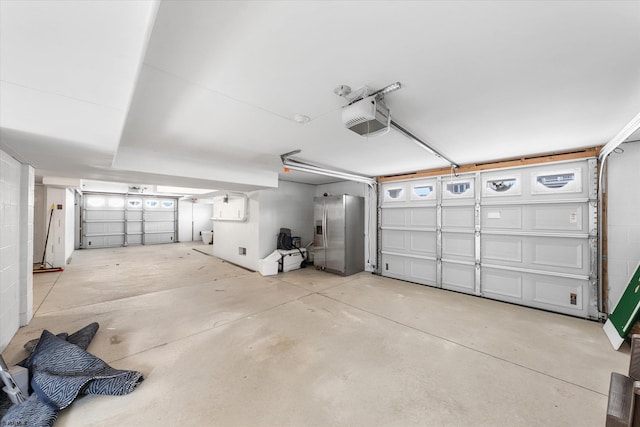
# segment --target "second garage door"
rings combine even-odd
[[[120,194],[90,193],[84,193],[83,198],[82,223],[82,248],[96,248],[176,242],[177,230],[177,199],[165,197],[124,195]]]

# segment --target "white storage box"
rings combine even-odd
[[[282,271],[285,272],[294,270],[299,269],[303,260],[303,256],[306,252],[306,248],[301,248],[300,250],[296,249],[288,250],[277,250],[280,254],[282,258]]]
[[[282,255],[277,251],[275,251],[263,259],[258,260],[258,269],[261,275],[265,276],[274,275],[278,274],[279,265]]]

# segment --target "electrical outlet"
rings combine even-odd
[[[239,255],[246,255],[246,248],[242,247],[239,247]]]
[[[577,305],[577,294],[575,293],[570,293],[570,304],[573,305]]]

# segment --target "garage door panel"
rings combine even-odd
[[[405,208],[399,208],[383,209],[381,225],[384,227],[436,227],[436,208],[435,207]]]
[[[523,303],[523,278],[521,273],[508,271],[498,270],[487,268],[483,268],[481,275],[482,291],[483,295],[490,298],[504,300],[510,302]]]
[[[143,219],[143,211],[127,211],[126,214],[126,219],[132,221],[142,221]]]
[[[405,214],[406,210],[404,209],[395,209],[391,208],[389,209],[383,209],[381,216],[381,225],[384,227],[399,227],[406,226]]]
[[[436,207],[424,207],[422,208],[412,208],[408,210],[409,214],[409,220],[407,225],[411,227],[436,227]]]
[[[109,221],[124,220],[124,211],[106,210],[87,210],[85,214],[84,220],[89,221]]]
[[[588,295],[589,280],[528,272],[512,271],[483,266],[481,276],[483,296],[490,298],[529,306],[576,316],[585,317],[589,316],[588,299],[584,296]]]
[[[142,222],[127,222],[127,233],[132,234],[138,233],[142,233]]]
[[[409,241],[409,250],[411,253],[429,255],[435,257],[436,253],[436,232],[407,232],[407,238]]]
[[[579,239],[533,239],[532,248],[533,255],[532,264],[541,267],[560,267],[565,270],[578,270],[587,273],[586,268],[589,262],[588,241]]]
[[[483,234],[481,241],[481,263],[491,265],[497,265],[569,274],[588,275],[590,267],[590,248],[588,239],[576,238],[517,236]]]
[[[578,203],[564,203],[562,204],[541,204],[518,206],[509,206],[487,205],[483,206],[481,225],[484,230],[502,230],[544,232],[588,233],[588,224],[587,205]]]
[[[396,252],[436,257],[436,233],[433,231],[418,231],[396,230],[383,230],[382,235],[382,247],[383,251]]]
[[[481,245],[481,256],[483,261],[514,263],[518,265],[523,264],[523,243],[521,237],[517,237],[498,235],[488,235],[486,234],[482,236]]]
[[[85,233],[90,236],[90,235],[103,234],[124,234],[124,223],[120,222],[108,223],[110,222],[104,222],[100,223],[89,223],[85,224]]]
[[[436,286],[436,260],[411,258],[388,254],[382,254],[382,268],[385,276],[432,286]]]
[[[118,236],[90,236],[86,238],[86,246],[95,248],[112,247],[116,247],[124,245],[124,235],[120,235]]]
[[[142,240],[142,234],[129,234],[127,237],[127,244],[130,245],[140,245],[143,243]]]
[[[585,299],[583,298],[584,290],[588,285],[588,281],[548,276],[533,276],[530,278],[533,289],[533,301],[541,306],[554,310],[560,310],[565,312],[578,311],[585,311]]]
[[[169,243],[173,243],[175,239],[174,233],[154,233],[152,234],[145,234],[144,239],[144,244],[154,244]]]
[[[481,225],[483,229],[496,229],[519,230],[523,229],[523,206],[490,206],[482,209],[482,218]]]
[[[175,217],[175,216],[174,212],[158,211],[148,211],[150,212],[145,212],[145,213],[144,217],[145,221],[174,221]]]
[[[442,259],[453,259],[467,261],[475,261],[475,234],[465,233],[450,233],[442,232]]]
[[[382,235],[382,247],[384,250],[397,251],[403,251],[407,249],[405,239],[406,235],[406,231],[400,230],[383,230]]]
[[[475,226],[475,210],[474,206],[447,206],[442,208],[442,225],[443,229],[450,228],[459,228],[473,229]]]
[[[588,232],[588,218],[585,204],[561,204],[559,205],[537,205],[531,207],[530,222],[531,229],[537,231],[549,231],[558,232],[562,231],[571,232]]]
[[[432,260],[427,260],[412,259],[408,260],[409,272],[409,276],[413,278],[418,278],[422,283],[426,284],[435,285],[436,281],[436,262]]]
[[[475,293],[475,266],[455,263],[450,263],[443,261],[442,264],[442,288],[467,293]]]
[[[174,222],[144,222],[144,229],[145,233],[166,232],[172,232],[173,234],[174,228]]]

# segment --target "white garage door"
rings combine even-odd
[[[577,316],[597,318],[597,204],[596,159],[479,172],[457,176],[448,176],[384,183],[380,189],[381,274],[385,276]]]
[[[84,193],[83,198],[82,225],[82,248],[98,248],[145,244],[166,243],[176,242],[177,206],[177,199],[173,198],[146,196],[137,196],[93,193]]]

